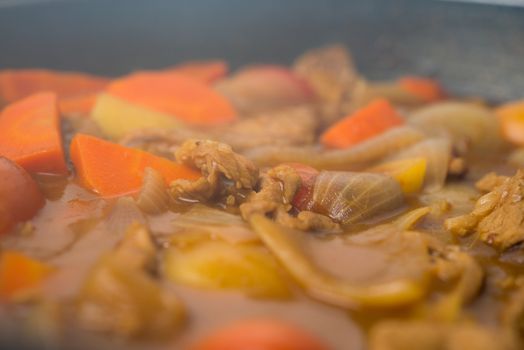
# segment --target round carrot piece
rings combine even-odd
[[[272,319],[253,319],[238,322],[225,327],[214,332],[192,347],[191,350],[328,350],[329,348],[314,336],[306,331],[286,322]]]

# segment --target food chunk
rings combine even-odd
[[[245,114],[250,114],[258,112],[273,110],[289,106],[304,104],[313,101],[315,96],[307,81],[306,81],[286,67],[274,65],[253,65],[245,68],[235,73],[232,77],[218,82],[214,87],[219,91],[229,98],[239,111]]]
[[[42,262],[35,260],[15,251],[4,251],[0,256],[0,298],[4,300],[13,301],[25,294],[32,292],[39,288],[43,282],[53,271],[52,267]]]
[[[196,171],[185,166],[140,150],[132,149],[91,136],[83,134],[76,134],[71,143],[71,158],[80,181],[83,185],[101,195],[106,197],[117,196],[138,192],[142,185],[145,169],[149,167],[159,172],[166,183],[182,178],[194,180],[200,177]]]
[[[44,205],[45,201],[44,197],[37,184],[29,174],[22,168],[15,163],[3,157],[0,157],[0,234],[9,231],[16,222],[18,222],[31,219],[40,209]]]
[[[173,70],[179,73],[200,81],[210,84],[223,77],[228,73],[229,68],[227,62],[220,60],[204,60],[202,61],[192,61],[184,62],[174,67],[173,66]]]
[[[296,106],[257,114],[249,118],[242,119],[237,122],[218,129],[212,134],[212,138],[229,144],[234,150],[238,152],[262,146],[295,145],[299,146],[311,144],[315,141],[318,122],[315,114],[311,108],[300,106]]]
[[[488,174],[488,177],[479,182],[481,188],[486,188],[493,187],[492,191],[479,198],[473,211],[469,214],[453,218],[446,220],[445,225],[448,230],[459,235],[464,235],[476,231],[480,239],[500,250],[505,250],[514,245],[524,240],[524,171],[519,169],[513,177],[504,179],[500,178],[493,178],[493,174]]]
[[[62,142],[60,127],[60,118],[57,106],[57,98],[55,93],[45,92],[29,96],[6,107],[0,114],[0,155],[13,160],[29,172],[36,173],[47,173],[64,175],[68,174]]]
[[[135,338],[140,337],[164,337],[172,335],[179,327],[184,318],[184,310],[178,298],[171,292],[165,289],[151,276],[150,271],[156,268],[155,264],[157,251],[148,231],[141,225],[131,225],[119,245],[100,259],[87,278],[80,293],[77,311],[77,316],[82,326],[91,330]]]
[[[517,348],[510,337],[502,331],[474,324],[470,324],[463,322],[456,325],[451,325],[428,321],[383,321],[371,329],[370,340],[370,350],[459,350],[463,349],[480,350],[516,350]]]
[[[237,118],[236,111],[228,100],[206,84],[198,80],[190,78],[183,74],[168,71],[166,72],[145,72],[135,73],[112,82],[108,86],[105,91],[109,94],[116,97],[170,116],[193,125],[210,126],[231,122]]]
[[[278,223],[287,227],[303,230],[314,230],[318,231],[330,229],[338,229],[339,225],[326,216],[306,210],[302,211],[296,216],[290,214],[294,198],[300,188],[302,181],[300,174],[292,166],[286,165],[282,165],[271,169],[261,176],[260,187],[258,191],[253,193],[247,198],[246,202],[240,205],[240,210],[242,215],[245,220],[249,220],[252,215],[256,214],[271,215]]]
[[[314,112],[310,107],[298,106],[255,114],[248,118],[241,119],[230,124],[210,129],[194,128],[186,125],[173,128],[151,129],[142,130],[128,134],[122,143],[129,146],[136,147],[162,155],[169,155],[188,139],[206,139],[225,143],[229,145],[237,152],[241,152],[263,146],[309,145],[315,141],[318,123]],[[119,129],[128,127],[119,125]]]
[[[363,87],[363,83],[354,65],[352,57],[345,47],[338,45],[332,45],[322,48],[311,50],[298,57],[293,66],[295,72],[309,83],[315,93],[319,102],[321,122],[323,126],[329,125],[352,109],[354,103],[353,99],[355,92]]]
[[[386,99],[376,99],[364,107],[349,115],[329,127],[321,136],[321,141],[324,146],[331,148],[348,148],[374,137],[392,128],[402,125],[404,122],[403,118],[396,112],[391,104]]]
[[[416,158],[412,158],[390,161],[371,168],[369,171],[383,173],[393,177],[394,179],[398,181],[404,193],[414,193],[419,191],[423,186],[426,172],[427,162],[426,158],[418,157]]]
[[[192,347],[189,350],[243,350],[247,349],[274,350],[326,350],[330,349],[312,334],[292,324],[275,319],[246,319],[217,330],[208,335]]]
[[[249,296],[263,298],[288,298],[291,294],[283,272],[271,254],[261,246],[237,244],[233,245],[220,241],[208,241],[177,249],[170,249],[167,253],[164,267],[168,278],[178,283],[200,288],[216,290],[229,290],[242,292]]]
[[[98,125],[105,135],[113,139],[117,140],[134,131],[149,128],[158,128],[171,129],[181,125],[181,122],[171,116],[161,112],[158,112],[107,94],[100,94],[97,98],[90,116]]]
[[[27,97],[32,94],[38,93],[42,91],[52,91],[57,94],[60,98],[66,98],[100,91],[106,86],[109,80],[105,78],[77,72],[62,72],[43,69],[15,69],[0,71],[0,101],[11,102]]]
[[[258,168],[248,159],[234,152],[230,146],[222,143],[208,140],[188,140],[181,145],[176,152],[176,159],[181,163],[190,167],[199,169],[202,173],[203,177],[196,181],[181,180],[175,181],[171,184],[171,192],[175,198],[196,199],[203,202],[215,197],[228,198],[230,205],[239,200],[234,195],[240,191],[250,191],[255,187],[258,181]]]

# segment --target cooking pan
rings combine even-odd
[[[26,1],[0,0],[0,68],[39,67],[83,71],[111,76],[121,75],[136,69],[165,67],[185,60],[199,58],[225,58],[234,67],[254,62],[290,63],[297,55],[310,48],[334,42],[344,43],[350,48],[360,71],[370,79],[389,79],[405,74],[417,74],[437,77],[450,92],[467,96],[482,96],[494,102],[524,97],[524,8],[520,7],[437,1],[409,0],[367,0],[359,1],[337,0],[272,0],[256,1],[234,0],[225,1],[211,0],[156,0]]]
[[[108,75],[122,74],[138,68],[158,68],[189,59],[217,57],[225,58],[234,66],[255,62],[288,63],[305,49],[333,42],[342,42],[350,47],[360,70],[368,77],[376,79],[392,78],[405,73],[414,73],[439,77],[450,91],[463,95],[481,95],[494,101],[523,97],[524,81],[521,76],[524,71],[524,8],[520,7],[418,0],[365,0],[359,1],[337,0],[267,0],[263,1],[173,0],[94,0],[88,1],[0,0],[0,68],[15,67],[43,67],[70,70],[79,70]]]

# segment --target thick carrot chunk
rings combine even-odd
[[[157,73],[149,72],[136,73],[115,81],[108,86],[106,92],[114,96],[154,110],[168,114],[187,123],[206,126],[215,125],[230,122],[236,119],[236,113],[230,102],[206,84],[182,74],[171,71]]]
[[[8,301],[40,287],[42,283],[49,275],[53,270],[50,266],[14,251],[5,251],[1,253],[0,262],[0,298]]]
[[[507,140],[515,144],[522,146],[524,145],[524,100],[520,100],[507,103],[502,105],[495,110],[496,115],[498,116],[501,124],[501,128],[504,136]]]
[[[326,350],[330,348],[326,345],[314,335],[303,329],[294,325],[280,320],[264,319],[249,319],[232,324],[213,332],[192,347],[191,350],[245,350],[249,349],[258,350]]]
[[[78,133],[72,140],[70,153],[79,180],[84,186],[105,197],[109,197],[135,193],[141,188],[145,168],[150,167],[158,171],[167,183],[177,179],[195,180],[201,176],[199,172],[185,166],[140,150],[129,148],[91,136]]]
[[[324,132],[321,137],[321,141],[326,147],[337,148],[347,148],[380,134],[391,128],[398,126],[404,123],[404,119],[398,114],[390,103],[384,99],[376,99],[364,107],[340,120]]]
[[[219,60],[212,60],[210,61],[191,61],[175,66],[173,70],[174,71],[208,84],[210,84],[223,77],[227,75],[229,69],[227,63],[223,61]]]
[[[59,99],[59,109],[62,115],[66,115],[67,116],[72,115],[76,115],[88,117],[95,104],[97,99],[98,93],[89,93],[87,94],[77,95],[69,97],[66,97]]]
[[[411,76],[407,76],[402,78],[398,82],[402,88],[416,96],[426,102],[432,102],[440,100],[444,98],[445,94],[439,82],[433,79],[423,77]]]
[[[56,94],[47,92],[36,94],[11,104],[0,113],[0,156],[13,160],[29,172],[38,173],[67,174],[67,170],[61,138],[60,125]]]
[[[42,69],[14,69],[0,71],[0,100],[9,103],[41,91],[53,91],[61,98],[84,94],[102,90],[107,84],[109,80],[105,78],[82,73],[70,72],[60,72]]]

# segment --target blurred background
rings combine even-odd
[[[409,73],[438,77],[451,92],[468,95],[482,95],[494,101],[522,97],[524,88],[524,14],[523,1],[513,0],[459,2],[420,0],[363,0],[359,1],[337,0],[272,0],[256,1],[234,0],[225,1],[215,0],[111,0],[0,0],[0,68],[41,67],[84,71],[108,75],[119,75],[138,68],[157,68],[194,58],[226,58],[234,67],[251,62],[290,63],[297,55],[309,48],[335,42],[345,43],[351,50],[360,70],[371,79],[386,79]]]

